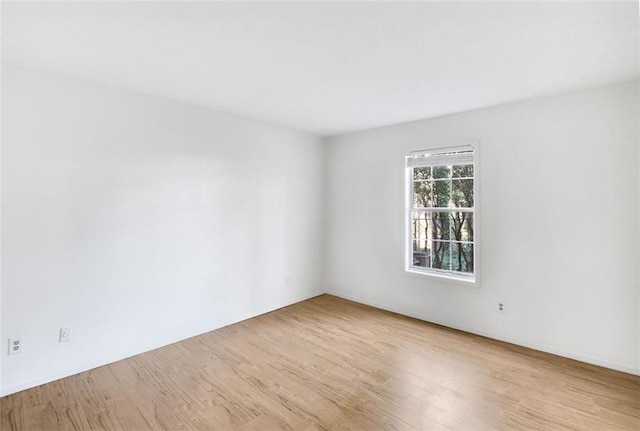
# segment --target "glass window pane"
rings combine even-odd
[[[473,214],[465,212],[451,212],[451,219],[452,239],[459,241],[472,242],[474,241],[473,220]]]
[[[413,249],[414,253],[418,252],[423,253],[428,253],[430,249],[428,240],[423,239],[417,239],[413,240]]]
[[[412,238],[417,239],[421,239],[426,240],[430,238],[429,232],[430,220],[430,214],[423,212],[412,212]]]
[[[473,177],[474,175],[474,165],[455,165],[457,166],[452,166],[452,177],[454,178],[467,177]]]
[[[473,258],[474,260],[473,251],[473,244],[467,243],[452,243],[451,253],[452,257],[452,261],[451,262],[453,271],[463,272],[468,273],[473,273]]]
[[[426,181],[422,181],[416,182],[414,180],[413,186],[414,190],[413,203],[414,208],[422,208],[431,206],[430,202],[431,196],[431,183]]]
[[[430,268],[430,255],[431,251],[428,245],[429,245],[428,241],[422,241],[414,240],[413,242],[412,265],[421,267]]]
[[[413,171],[413,180],[423,180],[430,179],[431,177],[431,167],[422,167],[418,168],[414,168]]]
[[[454,179],[452,183],[451,200],[454,207],[463,208],[472,208],[474,205],[474,190],[473,179]]]
[[[433,241],[432,246],[431,258],[432,268],[437,269],[450,270],[450,242]]]
[[[445,208],[449,207],[449,203],[451,195],[451,180],[444,180],[442,181],[433,181],[432,200],[432,207]]]
[[[451,248],[452,244],[450,243],[446,243],[445,254],[444,252],[443,259],[443,269],[450,270],[451,270]]]
[[[450,244],[451,248],[451,260],[450,262],[452,271],[460,271],[461,264],[460,259],[459,246],[462,244],[458,243],[452,243]]]
[[[435,166],[432,168],[433,174],[433,178],[436,179],[441,178],[439,179],[450,178],[451,168],[450,166]]]
[[[438,212],[436,213],[431,213],[431,235],[434,240],[451,240],[451,218],[450,213],[444,212]]]
[[[474,217],[472,213],[465,213],[464,220],[461,231],[460,240],[470,242],[474,242],[474,230],[473,217]]]

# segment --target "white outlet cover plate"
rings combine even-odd
[[[9,338],[8,347],[8,355],[14,355],[22,353],[23,347],[23,341],[22,337],[16,337],[14,338]]]

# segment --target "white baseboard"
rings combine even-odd
[[[325,293],[338,297],[380,309],[410,317],[477,335],[544,352],[611,369],[635,375],[640,375],[640,369],[626,366],[598,358],[579,354],[561,349],[529,342],[522,340],[472,328],[429,316],[416,313],[396,307],[392,307],[350,295],[335,291],[329,290]]]
[[[99,361],[88,362],[78,366],[48,375],[38,377],[23,383],[9,387],[0,389],[0,397],[12,394],[57,380],[77,374],[122,360],[184,340],[254,317],[324,294],[325,293],[321,291],[310,294],[288,301],[269,306],[259,308],[250,312],[235,316],[227,322],[209,327],[197,330],[176,339],[171,340],[165,343],[156,344],[144,346],[138,349],[109,357]]]

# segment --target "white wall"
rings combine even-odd
[[[0,327],[3,339],[0,389],[6,394],[166,344],[324,292],[324,286],[331,293],[447,325],[627,371],[640,372],[640,303],[638,270],[640,238],[638,84],[630,84],[482,110],[332,138],[323,147],[320,138],[209,111],[36,72],[3,66],[1,176],[2,295]],[[439,145],[468,139],[480,139],[481,194],[480,285],[472,287],[408,275],[403,272],[403,157],[406,149]],[[5,357],[7,337],[24,335],[25,353]],[[56,341],[61,326],[73,326],[73,341],[65,345]],[[494,311],[498,299],[508,304],[504,315]],[[595,205],[616,211],[593,210]]]
[[[3,336],[2,326],[2,270],[2,214],[2,169],[1,157],[2,151],[2,139],[1,132],[3,123],[2,120],[2,107],[3,103],[0,103],[0,337],[3,337],[0,340],[0,397],[2,393],[3,383],[3,363],[8,347]],[[2,85],[0,85],[0,102],[2,99]],[[0,84],[2,80],[2,69],[0,66]],[[0,22],[2,19],[2,8],[0,8]],[[0,59],[2,54],[1,51],[1,43],[0,46]]]
[[[26,70],[3,67],[2,194],[2,327],[3,353],[8,336],[24,336],[25,353],[3,358],[2,371],[4,394],[129,356],[320,294],[323,152],[320,138],[183,105]],[[57,342],[59,327],[73,326],[73,342],[64,344]]]
[[[639,239],[637,243],[638,251],[638,270],[640,273],[640,172],[638,174],[638,188],[636,193],[638,205],[638,227],[637,225]],[[638,362],[637,369],[640,370],[640,317],[638,319],[637,341],[638,347]],[[637,128],[638,163],[639,171],[640,169],[640,127]],[[638,306],[637,315],[640,316],[640,278],[640,274],[638,274]],[[636,97],[640,102],[640,84],[636,88]]]
[[[329,140],[326,147],[327,208],[326,233],[327,272],[326,283],[330,293],[484,335],[635,373],[640,373],[638,247],[639,241],[638,150],[638,83],[519,103],[336,137]],[[480,284],[472,287],[403,273],[404,240],[403,157],[407,148],[437,146],[469,139],[480,140],[480,240],[479,244]],[[506,301],[507,312],[496,312],[496,301]]]

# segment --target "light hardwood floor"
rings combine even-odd
[[[0,399],[2,430],[317,430],[480,430],[503,429],[568,430],[640,430],[640,377],[614,371],[441,327],[325,295],[128,359]]]

